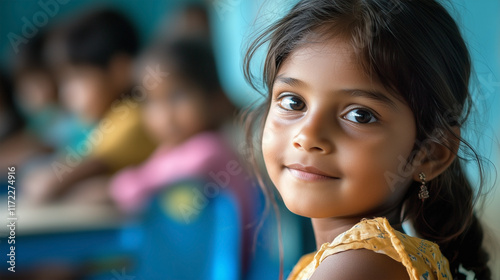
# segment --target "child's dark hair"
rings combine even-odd
[[[210,42],[204,38],[196,36],[184,36],[175,39],[157,43],[147,52],[147,55],[152,57],[161,64],[167,64],[170,71],[193,85],[202,89],[205,94],[212,95],[217,94],[222,92],[215,57]]]
[[[14,98],[14,89],[11,78],[7,74],[0,70],[0,113],[8,113],[2,116],[8,120],[8,127],[4,128],[0,133],[0,143],[16,132],[20,130],[24,127],[24,121],[21,114],[18,109],[15,103]]]
[[[40,30],[34,37],[30,39],[28,43],[20,47],[20,52],[18,56],[16,56],[14,63],[14,76],[21,76],[26,73],[37,72],[37,71],[44,72],[49,71],[44,56],[44,51],[46,47],[48,36],[47,30]]]
[[[80,17],[66,29],[65,44],[66,57],[68,62],[76,65],[80,64],[96,66],[102,69],[106,68],[111,59],[116,55],[123,54],[133,57],[137,53],[139,45],[138,36],[131,22],[123,15],[116,11],[107,9],[93,11]]]
[[[252,138],[255,127],[259,127],[261,133],[269,107],[273,83],[281,65],[296,48],[311,42],[334,37],[344,39],[352,45],[353,50],[367,74],[374,78],[408,104],[414,114],[417,130],[417,138],[414,150],[429,148],[428,144],[434,142],[445,146],[453,151],[460,145],[465,155],[469,155],[477,162],[481,179],[484,175],[481,159],[471,146],[456,132],[456,127],[462,127],[468,116],[472,105],[469,84],[471,73],[471,58],[457,24],[443,6],[435,0],[403,1],[399,0],[303,0],[296,4],[288,14],[270,27],[251,44],[245,58],[245,75],[255,89],[259,88],[251,71],[250,64],[258,49],[268,43],[262,83],[268,91],[265,102],[256,110],[251,113],[247,126],[249,145],[254,148]],[[487,265],[489,257],[483,247],[483,231],[474,211],[476,201],[473,190],[462,165],[463,157],[457,156],[449,168],[427,184],[431,196],[423,203],[418,197],[419,184],[415,181],[401,203],[403,219],[411,221],[416,231],[422,238],[436,242],[449,261],[454,279],[466,279],[458,272],[459,266],[474,271],[476,279],[491,279],[491,273]],[[481,193],[483,183],[482,179],[477,189]],[[413,160],[413,156],[407,159],[408,164]],[[444,134],[450,137],[443,141]]]

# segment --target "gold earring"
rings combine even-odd
[[[424,173],[422,171],[419,175],[421,182],[420,190],[418,194],[419,199],[423,200],[422,201],[422,202],[429,197],[429,193],[426,184],[426,178]]]

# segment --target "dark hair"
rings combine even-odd
[[[80,17],[67,28],[64,41],[66,54],[68,62],[72,64],[86,64],[105,69],[114,55],[121,54],[125,54],[133,57],[136,53],[138,49],[138,37],[134,28],[130,21],[123,15],[113,10],[104,9],[93,11]]]
[[[48,30],[41,30],[25,44],[19,48],[20,50],[19,54],[15,58],[13,67],[14,77],[15,78],[19,77],[27,73],[40,72],[49,72],[49,68],[45,59],[44,51],[46,50],[49,37]]]
[[[186,36],[159,43],[151,48],[146,55],[151,57],[161,64],[167,64],[170,71],[196,86],[202,89],[205,94],[212,95],[221,93],[221,88],[214,54],[210,42],[202,38],[195,36]]]
[[[247,126],[247,137],[251,150],[256,148],[252,138],[255,127],[260,127],[260,137],[269,106],[273,82],[281,65],[298,46],[306,44],[311,35],[318,34],[320,38],[339,37],[350,43],[363,69],[406,102],[413,112],[416,121],[417,135],[413,156],[407,159],[409,164],[418,149],[429,148],[429,143],[435,142],[445,146],[454,152],[460,144],[462,156],[458,156],[448,169],[427,184],[431,195],[423,204],[418,198],[419,184],[415,181],[401,203],[404,220],[409,220],[422,238],[436,242],[449,261],[454,279],[466,279],[458,271],[460,265],[474,272],[477,279],[491,279],[491,273],[487,265],[488,255],[482,247],[483,231],[474,211],[476,200],[472,187],[466,176],[462,163],[467,155],[477,162],[481,179],[484,171],[482,160],[472,147],[453,129],[463,125],[468,117],[472,105],[469,84],[471,73],[471,58],[457,24],[443,6],[435,0],[406,1],[390,0],[303,0],[296,4],[289,13],[258,36],[250,46],[245,59],[245,76],[255,89],[259,88],[252,73],[250,64],[258,49],[268,44],[262,79],[263,85],[267,90],[266,101],[250,114]],[[477,192],[481,192],[483,184],[482,179]],[[444,135],[451,136],[444,140]]]
[[[20,112],[15,103],[14,98],[14,90],[11,78],[7,74],[0,70],[0,111],[8,114],[3,116],[8,122],[8,127],[4,130],[0,132],[0,143],[6,139],[14,133],[20,130],[24,127],[24,121]]]
[[[195,36],[208,39],[211,39],[210,20],[207,4],[193,2],[182,6],[177,10],[173,11],[173,15],[167,22],[166,33],[162,34],[167,38],[187,36]]]

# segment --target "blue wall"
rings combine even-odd
[[[170,1],[156,0],[139,1],[133,0],[27,0],[0,0],[0,51],[2,64],[2,68],[6,68],[5,64],[16,55],[7,35],[12,32],[18,35],[22,35],[22,30],[25,23],[22,18],[25,17],[33,25],[37,20],[42,23],[44,18],[39,14],[45,14],[49,20],[46,24],[40,24],[40,27],[56,25],[65,23],[65,17],[73,15],[76,12],[97,6],[108,6],[115,7],[125,14],[129,16],[138,29],[143,43],[150,39],[158,25],[168,12],[181,3],[188,2],[180,0],[168,0]],[[50,11],[56,11],[52,15]],[[43,6],[48,6],[48,11],[45,7]]]

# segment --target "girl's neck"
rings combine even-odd
[[[315,237],[317,249],[321,248],[321,245],[328,242],[332,242],[337,236],[353,227],[357,223],[359,222],[359,218],[313,218],[311,219]]]
[[[397,230],[402,231],[400,220],[400,212],[398,208],[397,208],[387,212],[382,211],[365,215],[359,216],[340,217],[328,218],[313,218],[311,219],[315,237],[316,241],[317,249],[319,249],[323,243],[331,242],[339,235],[348,230],[358,223],[364,218],[381,217],[386,217],[391,225]]]

